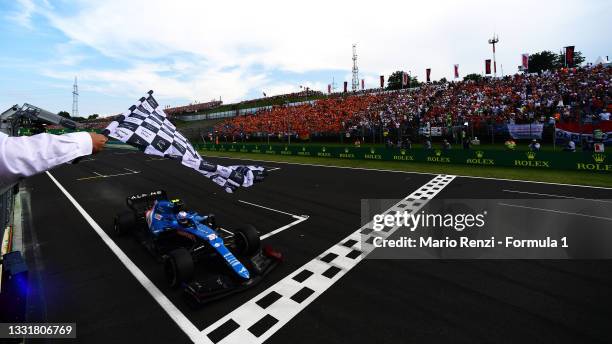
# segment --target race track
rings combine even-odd
[[[362,260],[353,248],[341,248],[346,238],[360,228],[361,199],[402,199],[436,180],[436,175],[271,163],[262,163],[272,171],[265,182],[230,195],[197,173],[168,160],[153,158],[131,150],[110,149],[74,165],[66,165],[26,181],[25,250],[32,285],[28,308],[28,322],[76,322],[79,343],[164,343],[217,342],[316,343],[429,343],[522,342],[561,343],[578,342],[601,343],[612,342],[612,261],[526,260]],[[159,264],[132,237],[117,237],[112,233],[113,215],[124,208],[125,196],[164,188],[171,196],[183,198],[188,208],[216,214],[219,225],[231,229],[245,223],[254,223],[263,235],[269,233],[264,242],[284,252],[287,260],[262,283],[250,290],[194,310],[186,305],[179,292],[168,287]],[[456,177],[432,194],[431,198],[471,198],[572,197],[588,199],[612,199],[612,190],[595,188]],[[303,269],[325,263],[334,268],[298,275]],[[227,165],[246,162],[220,158],[211,160]],[[341,249],[346,256],[330,257],[323,252]],[[299,293],[287,292],[285,286],[292,286]],[[278,294],[263,293],[278,287]]]

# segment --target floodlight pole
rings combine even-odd
[[[358,91],[359,85],[358,69],[357,65],[357,61],[356,44],[352,45],[353,52],[352,61],[353,59],[352,78],[352,91],[354,92]]]
[[[494,77],[497,77],[496,58],[496,45],[499,41],[499,40],[498,36],[494,34],[493,38],[490,39],[489,38],[488,43],[492,45],[493,54],[494,72]]]

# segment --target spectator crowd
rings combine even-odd
[[[250,115],[233,117],[217,125],[214,130],[220,135],[235,137],[264,133],[272,135],[292,135],[307,137],[312,134],[342,134],[373,129],[388,131],[411,127],[436,126],[447,127],[468,124],[475,127],[485,124],[509,124],[567,122],[596,123],[609,120],[612,109],[612,68],[597,66],[589,68],[564,69],[536,74],[518,74],[501,78],[486,78],[481,81],[466,81],[435,84],[423,84],[419,87],[408,90],[372,92],[325,98],[311,103],[297,106],[276,106]]]

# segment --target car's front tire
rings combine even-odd
[[[238,229],[234,233],[234,237],[236,249],[238,254],[240,255],[249,257],[254,255],[260,250],[261,246],[260,238],[259,234],[254,226],[250,225],[247,225],[243,227]]]
[[[188,282],[193,278],[194,272],[194,262],[191,254],[186,248],[179,248],[168,253],[164,260],[164,268],[167,280],[171,287],[175,288],[179,286],[184,282]]]
[[[122,235],[128,232],[136,226],[136,217],[133,211],[125,211],[120,213],[115,216],[114,223],[114,232],[118,235]]]

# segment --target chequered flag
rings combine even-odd
[[[193,147],[190,143],[176,128],[168,119],[166,115],[153,96],[153,91],[149,91],[146,97],[142,97],[137,104],[130,107],[128,111],[119,116],[105,129],[104,134],[110,137],[135,147],[147,154],[180,160],[182,165],[196,170],[222,187],[228,192],[232,192],[239,187],[248,187],[264,179],[266,172],[262,166],[223,166],[206,162]]]

